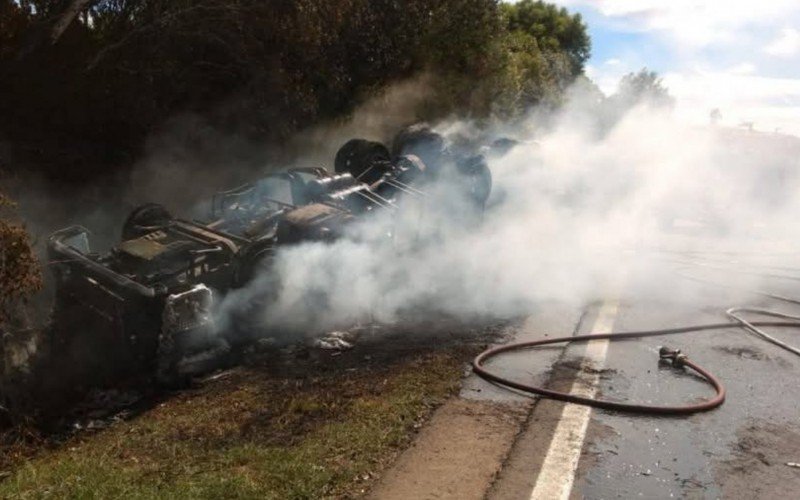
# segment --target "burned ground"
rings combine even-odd
[[[20,428],[6,433],[2,456],[3,481],[0,485],[0,496],[36,496],[47,494],[59,496],[194,497],[289,497],[352,496],[361,494],[411,438],[430,413],[458,389],[467,361],[500,332],[499,326],[466,329],[456,324],[364,330],[353,348],[344,352],[305,346],[279,349],[264,344],[250,351],[240,367],[211,376],[182,391],[159,395],[142,393],[135,402],[130,394],[119,390],[106,398],[107,409],[96,407],[104,399],[96,394],[80,410],[69,413],[73,426],[48,435],[33,430],[23,435]]]

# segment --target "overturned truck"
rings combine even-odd
[[[212,309],[214,296],[246,285],[280,247],[307,241],[331,241],[340,237],[347,225],[378,210],[397,210],[400,197],[426,197],[425,188],[445,167],[443,157],[434,158],[426,150],[427,162],[412,153],[419,144],[419,136],[396,155],[379,143],[356,139],[345,144],[336,156],[334,174],[320,168],[292,169],[268,176],[256,182],[213,196],[207,220],[191,220],[174,217],[163,206],[151,203],[134,209],[123,225],[121,241],[106,253],[94,253],[89,243],[89,230],[77,225],[52,233],[47,244],[56,290],[54,322],[88,324],[84,320],[91,317],[92,329],[68,328],[72,335],[92,336],[93,348],[122,372],[152,374],[161,383],[172,384],[220,365],[236,347],[214,324]],[[467,195],[480,207],[486,202],[492,183],[486,164],[477,157],[454,167]]]

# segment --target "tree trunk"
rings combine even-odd
[[[52,44],[56,43],[76,17],[91,4],[95,0],[72,0],[58,17],[50,33],[50,41]]]

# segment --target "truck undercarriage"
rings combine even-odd
[[[160,383],[171,384],[224,363],[235,342],[215,325],[213,310],[215,297],[247,285],[281,247],[312,241],[327,242],[340,238],[350,224],[375,212],[401,210],[400,198],[425,199],[425,187],[436,179],[442,169],[453,168],[460,187],[476,206],[483,207],[491,188],[491,174],[480,156],[456,162],[419,147],[429,145],[423,141],[410,141],[394,156],[383,144],[357,139],[344,144],[335,158],[335,174],[321,168],[293,169],[267,176],[256,182],[216,194],[210,201],[207,220],[191,220],[173,217],[162,205],[148,203],[133,210],[123,225],[121,241],[106,253],[95,253],[90,246],[88,229],[75,225],[52,233],[47,244],[56,290],[54,323],[91,318],[90,333],[79,327],[70,329],[76,335],[95,335],[98,349],[122,369],[153,374]],[[427,163],[414,154],[415,148],[427,157]]]

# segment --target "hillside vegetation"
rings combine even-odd
[[[199,113],[215,128],[270,144],[318,122],[348,115],[361,100],[402,79],[424,72],[433,73],[436,97],[427,111],[429,119],[454,113],[476,117],[513,115],[539,103],[557,103],[565,86],[581,73],[590,51],[589,37],[580,17],[548,4],[529,0],[503,5],[494,0],[93,0],[0,0],[0,146],[1,167],[11,171],[21,162],[52,179],[81,182],[128,167],[136,159],[146,138],[166,120],[180,112]]]

